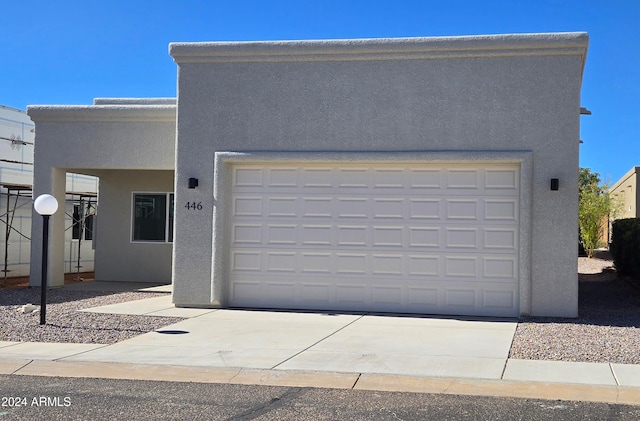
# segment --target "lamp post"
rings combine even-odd
[[[54,196],[48,194],[44,194],[37,197],[34,202],[34,210],[43,217],[43,231],[42,254],[41,292],[40,325],[44,325],[46,322],[46,300],[47,278],[48,244],[49,217],[57,211],[58,207],[58,203]]]

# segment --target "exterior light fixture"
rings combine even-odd
[[[557,178],[552,178],[550,181],[550,189],[553,191],[557,191],[559,188],[559,179]]]
[[[189,178],[188,183],[188,188],[191,189],[195,189],[198,185],[198,179],[196,178]]]
[[[49,217],[57,211],[58,207],[58,202],[54,196],[48,194],[44,194],[37,197],[34,202],[34,210],[43,217],[43,230],[42,253],[41,293],[40,321],[40,325],[46,324],[46,301],[47,279],[48,243]]]

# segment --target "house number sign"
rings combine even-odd
[[[186,209],[193,210],[202,210],[203,208],[202,202],[197,202],[193,201],[191,202],[187,202],[185,206]]]

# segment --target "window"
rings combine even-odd
[[[133,218],[132,241],[157,242],[173,242],[173,211],[174,193],[134,193],[133,198]]]
[[[73,214],[72,219],[73,223],[72,228],[72,239],[79,239],[80,237],[81,225],[80,206],[78,205],[74,205],[73,208]]]
[[[85,228],[84,239],[87,240],[93,240],[93,227],[94,215],[93,213],[88,215],[85,218]]]
[[[74,205],[72,219],[73,223],[72,228],[72,239],[80,239],[82,233],[84,233],[84,240],[93,240],[93,222],[95,206],[90,203],[86,206],[85,215],[81,215],[81,205]],[[84,220],[84,227],[82,223]]]

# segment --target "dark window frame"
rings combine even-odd
[[[131,206],[131,230],[130,241],[134,243],[148,243],[165,244],[173,242],[174,199],[175,196],[173,192],[133,192]]]

